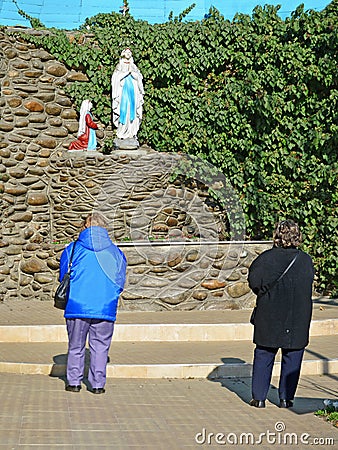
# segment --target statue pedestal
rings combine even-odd
[[[139,143],[137,139],[138,138],[130,138],[122,139],[116,138],[113,143],[114,143],[115,150],[116,149],[131,150],[138,149],[139,147]]]

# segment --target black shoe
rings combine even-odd
[[[252,399],[249,403],[250,406],[253,406],[257,408],[265,408],[265,401],[258,400]]]
[[[81,385],[67,385],[65,389],[66,391],[71,392],[80,392],[81,388]]]
[[[279,407],[282,408],[288,408],[293,407],[293,402],[290,400],[280,399],[280,402]]]
[[[105,389],[103,388],[93,388],[92,391],[93,394],[101,394],[105,393]]]

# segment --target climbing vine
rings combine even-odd
[[[338,99],[338,0],[334,0],[321,12],[305,11],[302,4],[284,21],[278,14],[279,7],[257,6],[251,15],[237,14],[232,21],[226,19],[213,7],[202,21],[189,22],[189,13],[193,5],[176,18],[170,13],[167,23],[153,24],[132,18],[128,2],[124,1],[124,13],[99,14],[86,20],[78,30],[71,32],[53,29],[48,33],[33,36],[26,33],[25,38],[46,49],[70,68],[84,72],[88,77],[89,83],[73,83],[67,89],[77,106],[89,95],[94,104],[96,114],[104,124],[111,122],[110,77],[123,48],[130,47],[136,62],[144,77],[145,91],[144,117],[138,137],[141,143],[146,143],[159,151],[184,152],[206,160],[225,174],[239,194],[244,208],[248,238],[260,239],[270,238],[273,225],[279,219],[293,217],[300,223],[304,236],[304,247],[314,258],[318,275],[317,285],[324,290],[338,290],[338,195],[337,191]]]

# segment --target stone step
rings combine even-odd
[[[139,323],[124,323],[115,324],[114,341],[119,342],[141,341],[154,342],[180,342],[203,341],[226,341],[249,340],[252,338],[253,328],[250,323]],[[67,335],[65,325],[20,325],[12,326],[0,326],[0,342],[67,342]],[[313,320],[311,324],[310,335],[313,336],[338,335],[338,319]]]
[[[210,378],[251,377],[253,350],[254,346],[251,341],[240,340],[236,341],[154,342],[121,342],[114,339],[110,350],[107,374],[108,378]],[[8,343],[0,343],[0,372],[27,374],[42,374],[54,376],[64,376],[65,372],[67,353],[67,342],[51,343],[16,342]],[[312,337],[310,343],[305,352],[302,370],[302,375],[315,375],[334,374],[338,373],[337,345],[337,335],[332,335]],[[273,376],[278,376],[280,355],[277,355]],[[89,356],[89,351],[87,350],[87,363]]]
[[[119,309],[117,319],[117,324],[208,324],[212,323],[223,324],[248,323],[252,308],[247,309],[231,310],[192,310],[184,311],[175,309],[162,311],[124,311]],[[32,299],[24,301],[16,300],[5,302],[0,302],[0,326],[31,325],[64,325],[63,311],[53,308],[53,301],[42,301]],[[313,301],[313,320],[319,320],[334,319],[338,318],[338,300],[322,298]],[[138,307],[136,301],[135,308]]]

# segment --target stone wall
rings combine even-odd
[[[252,307],[255,301],[255,297],[250,291],[247,281],[248,268],[253,260],[263,250],[269,247],[271,243],[223,243],[185,243],[166,245],[150,245],[126,247],[122,248],[128,259],[128,280],[126,288],[121,297],[121,308],[128,310],[158,310],[169,309],[189,310],[196,309],[200,310],[209,309],[239,309]]]
[[[63,88],[74,80],[87,81],[84,75],[69,70],[44,51],[22,41],[20,37],[0,31],[1,80],[0,119],[0,190],[1,194],[0,277],[0,301],[34,298],[51,301],[57,281],[60,254],[66,244],[76,238],[83,218],[95,209],[109,218],[111,236],[125,252],[128,260],[128,273],[126,289],[121,297],[121,308],[128,310],[239,308],[251,306],[254,299],[246,283],[247,269],[253,258],[269,244],[218,243],[224,229],[222,214],[207,201],[205,190],[169,180],[178,159],[175,155],[160,153],[144,147],[137,151],[118,151],[109,156],[96,152],[67,152],[69,142],[75,138],[78,125],[77,114]]]
[[[65,84],[77,81],[88,82],[87,76],[81,73],[69,70],[46,51],[37,48],[32,44],[25,42],[15,30],[9,30],[12,32],[0,31],[0,48],[1,64],[0,68],[1,90],[0,106],[1,110],[0,127],[2,148],[9,148],[24,149],[30,155],[39,151],[41,158],[48,158],[53,151],[62,148],[68,148],[70,141],[74,139],[78,128],[77,114],[64,91]],[[32,33],[41,33],[31,30],[25,30]]]

